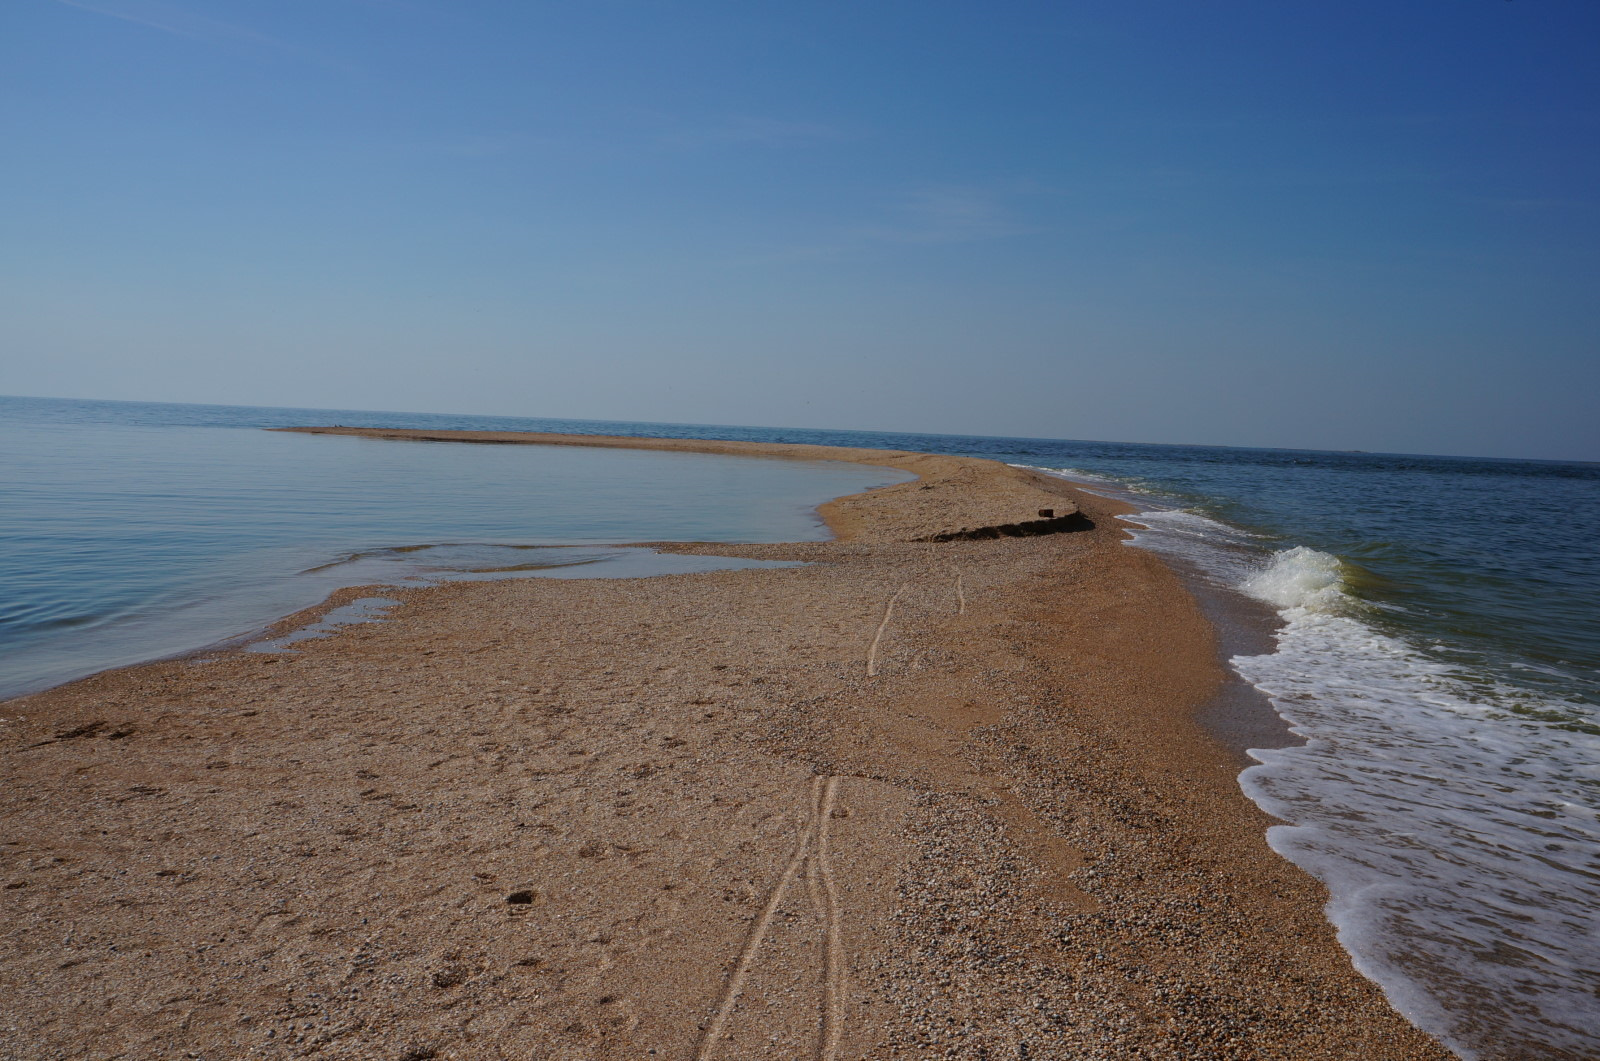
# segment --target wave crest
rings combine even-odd
[[[1282,609],[1325,614],[1340,614],[1348,611],[1352,602],[1344,565],[1336,556],[1303,546],[1297,546],[1274,554],[1268,566],[1242,582],[1240,587],[1246,594]]]

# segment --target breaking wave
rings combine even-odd
[[[1600,739],[1570,723],[1580,704],[1557,702],[1439,658],[1374,626],[1352,593],[1339,558],[1303,546],[1280,551],[1238,588],[1276,607],[1283,622],[1274,653],[1231,660],[1241,675],[1264,692],[1305,745],[1250,752],[1259,762],[1241,775],[1242,788],[1260,807],[1287,823],[1268,830],[1269,845],[1326,883],[1332,896],[1327,911],[1355,962],[1412,1021],[1466,1058],[1579,1058],[1600,1053],[1600,847]]]

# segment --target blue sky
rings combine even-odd
[[[562,4],[445,0],[15,0],[0,7],[0,393],[89,397],[1600,459],[1600,5],[1589,0],[949,3],[588,2]]]

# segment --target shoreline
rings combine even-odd
[[[1056,477],[992,460],[908,451],[791,443],[764,443],[729,440],[539,433],[336,427],[287,427],[269,431],[433,443],[537,445],[635,449],[811,461],[840,461],[887,467],[917,475],[916,484],[931,479],[958,483],[981,467],[992,479],[990,493],[978,504],[944,495],[937,504],[917,503],[902,490],[897,513],[874,511],[871,523],[857,516],[858,499],[897,488],[892,486],[828,501],[817,507],[818,514],[839,541],[866,540],[936,541],[1031,536],[1079,529],[1079,509],[1071,495],[1055,488]]]
[[[4,931],[0,981],[14,1005],[6,1056],[414,1057],[1123,1057],[1448,1058],[1355,973],[1322,915],[1322,887],[1265,847],[1266,818],[1238,791],[1236,762],[1195,717],[1223,680],[1212,629],[1176,574],[1153,554],[1125,547],[1116,504],[998,462],[922,454],[669,439],[616,439],[602,445],[863,460],[917,472],[921,478],[823,505],[835,541],[773,545],[657,544],[662,550],[811,561],[810,566],[612,580],[472,582],[406,590],[384,623],[356,625],[283,656],[228,653],[206,663],[166,661],[105,673],[7,704],[4,881],[18,914]],[[347,429],[331,433],[486,442],[545,442],[542,436],[479,438]],[[1027,524],[1075,514],[1070,533],[1027,533]]]
[[[1127,546],[1151,552],[1176,574],[1209,623],[1217,646],[1217,663],[1223,674],[1223,683],[1212,699],[1195,714],[1209,735],[1230,750],[1241,770],[1258,764],[1250,749],[1276,749],[1302,745],[1304,741],[1272,705],[1271,698],[1248,682],[1230,663],[1234,657],[1270,654],[1276,651],[1276,636],[1284,622],[1275,609],[1214,581],[1192,560],[1152,546],[1139,545],[1137,538],[1145,526],[1137,521],[1140,497],[1129,487],[1075,480],[1065,473],[1054,473],[1076,490],[1125,508],[1118,516],[1124,527]]]

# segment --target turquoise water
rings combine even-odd
[[[1329,914],[1356,963],[1416,1023],[1466,1058],[1600,1058],[1600,531],[1600,465],[953,436],[0,398],[0,586],[0,675],[35,636],[87,667],[107,636],[132,623],[170,622],[219,637],[304,605],[271,595],[287,588],[321,599],[321,572],[365,583],[389,567],[408,578],[429,555],[448,573],[540,562],[527,546],[671,539],[788,540],[818,536],[814,504],[885,480],[870,469],[684,455],[380,442],[264,433],[257,428],[301,424],[556,431],[874,446],[984,456],[1094,480],[1141,508],[1136,546],[1161,551],[1216,594],[1264,602],[1277,612],[1272,651],[1231,661],[1303,738],[1299,745],[1254,751],[1258,763],[1240,778],[1245,792],[1284,822],[1268,835],[1274,848],[1329,884]]]

